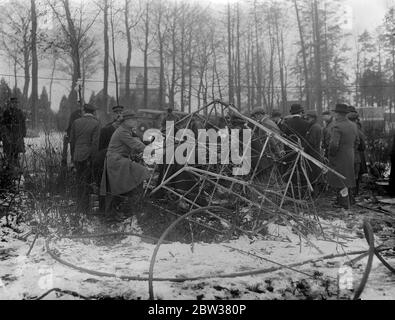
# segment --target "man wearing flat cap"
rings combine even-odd
[[[328,174],[328,183],[337,192],[337,204],[347,209],[350,207],[351,199],[351,189],[356,187],[355,179],[354,164],[355,154],[354,156],[355,145],[357,145],[359,140],[358,135],[358,130],[356,124],[347,119],[347,115],[349,112],[349,107],[345,104],[337,104],[334,110],[335,116],[335,121],[331,133],[328,152],[329,158],[329,166],[336,171],[345,177],[345,180],[330,172]]]
[[[18,159],[19,153],[24,153],[25,151],[24,139],[26,136],[26,121],[25,116],[22,111],[18,107],[18,103],[17,98],[13,97],[10,100],[1,118],[0,129],[1,127],[1,139],[3,142],[3,147],[5,155],[9,165],[14,166],[18,166]]]
[[[115,131],[119,126],[122,120],[122,115],[124,107],[120,105],[115,105],[117,106],[112,107],[112,121],[105,126],[100,130],[99,143],[98,148],[98,152],[93,161],[93,173],[96,184],[100,187],[101,180],[102,176],[107,149],[110,142],[112,136]],[[105,207],[105,200],[103,196],[99,196],[99,211],[104,213]]]
[[[106,216],[111,220],[118,220],[122,219],[122,215],[117,210],[118,203],[124,198],[129,198],[131,201],[136,190],[142,190],[143,181],[149,178],[149,172],[146,167],[133,160],[144,151],[145,145],[133,132],[137,125],[137,121],[133,112],[125,112],[122,117],[120,126],[115,131],[110,141],[107,151],[99,194],[106,197]],[[138,204],[135,203],[130,205],[136,206]]]
[[[77,206],[80,211],[87,213],[89,208],[89,200],[92,167],[92,162],[97,153],[98,149],[100,129],[100,122],[95,116],[96,107],[86,103],[83,107],[83,116],[75,120],[72,124],[70,132],[70,142],[71,152],[73,156],[72,160],[77,172],[77,191],[78,197]]]

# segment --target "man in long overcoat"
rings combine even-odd
[[[26,121],[25,117],[23,113],[18,107],[18,103],[17,98],[11,98],[6,108],[3,113],[0,126],[1,130],[1,139],[3,142],[3,149],[7,160],[9,165],[14,166],[18,166],[18,159],[19,153],[24,153],[25,151],[24,139],[26,136]]]
[[[98,147],[98,151],[93,161],[93,172],[95,183],[100,187],[104,164],[108,147],[112,136],[115,131],[119,126],[122,118],[122,113],[125,107],[117,105],[112,108],[112,121],[105,126],[100,130],[99,142]],[[99,195],[99,208],[100,212],[104,212],[105,208],[105,197]]]
[[[331,187],[336,190],[337,194],[338,204],[348,209],[350,205],[350,189],[355,188],[354,155],[355,145],[359,142],[358,131],[356,124],[347,119],[348,107],[346,104],[337,104],[335,110],[335,121],[332,129],[328,152],[329,158],[329,166],[347,179],[344,180],[329,171],[328,176],[328,182]]]
[[[137,124],[134,113],[128,112],[123,115],[120,126],[115,131],[108,147],[105,161],[100,190],[100,194],[106,197],[106,214],[108,218],[117,220],[121,218],[115,210],[117,202],[124,197],[130,198],[133,191],[137,188],[142,188],[142,182],[150,177],[149,171],[142,165],[130,158],[143,152],[145,148],[145,144],[133,133],[133,129]]]
[[[100,122],[94,115],[96,108],[89,104],[85,104],[83,109],[84,113],[82,117],[74,121],[71,127],[70,134],[70,141],[71,151],[73,155],[73,162],[76,169],[77,179],[77,188],[78,200],[77,205],[79,210],[86,213],[89,208],[89,201],[90,185],[92,178],[92,162],[98,151],[98,146],[100,130]]]

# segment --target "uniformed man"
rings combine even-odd
[[[351,199],[350,190],[356,186],[355,179],[354,161],[355,157],[354,151],[355,147],[359,140],[358,135],[358,130],[356,124],[347,119],[347,115],[349,111],[347,104],[337,104],[334,110],[335,114],[335,121],[332,128],[328,151],[329,159],[329,166],[336,171],[345,177],[345,181],[331,172],[328,173],[328,183],[337,192],[337,203],[341,206],[348,209],[350,206]]]
[[[82,117],[74,121],[71,127],[70,134],[70,145],[73,156],[72,160],[76,169],[77,179],[77,185],[78,201],[77,203],[78,209],[87,214],[89,207],[89,200],[92,165],[92,161],[97,154],[99,141],[100,129],[100,125],[99,121],[95,116],[96,107],[86,103],[83,108],[84,113]]]
[[[18,159],[19,153],[24,153],[25,151],[24,139],[26,136],[26,119],[22,111],[18,107],[18,99],[14,97],[10,99],[10,100],[7,106],[2,115],[0,127],[1,127],[1,139],[3,142],[3,148],[7,161],[10,166],[14,167],[18,166]]]
[[[120,126],[116,130],[112,136],[107,152],[101,184],[100,193],[102,196],[106,196],[106,216],[111,220],[118,220],[122,219],[121,213],[116,211],[117,203],[124,197],[131,198],[133,192],[137,189],[142,189],[142,185],[143,181],[149,178],[149,171],[142,165],[132,159],[143,152],[145,148],[145,144],[133,133],[133,129],[138,125],[133,112],[123,113],[123,115]]]

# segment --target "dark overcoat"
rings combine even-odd
[[[100,121],[93,115],[88,113],[80,118],[75,120],[72,125],[70,133],[70,139],[71,153],[73,156],[73,162],[81,162],[95,157],[98,150],[98,145],[100,130]]]
[[[321,125],[317,121],[311,125],[311,126],[306,136],[306,143],[305,152],[320,161],[322,161],[321,148],[323,132]],[[310,182],[316,182],[322,170],[314,164],[308,161],[308,166],[307,171],[309,175]]]
[[[16,153],[21,153],[25,152],[24,137],[26,137],[26,121],[25,116],[19,108],[13,107],[4,110],[3,115],[1,121],[1,138],[5,150],[12,150]]]
[[[108,193],[112,195],[119,195],[127,193],[131,191],[141,184],[142,182],[150,177],[149,171],[142,165],[135,162],[130,159],[130,156],[136,154],[143,152],[145,148],[145,144],[141,142],[138,138],[134,137],[132,131],[123,125],[116,129],[110,141],[107,151],[101,183],[100,190],[100,194],[104,196]]]
[[[355,149],[355,145],[359,143],[358,129],[356,124],[347,119],[342,119],[340,120],[336,120],[332,128],[328,151],[329,157],[329,166],[336,171],[345,177],[346,179],[344,180],[329,171],[328,175],[328,184],[334,188],[354,188],[356,185],[354,169]]]
[[[99,151],[104,150],[102,149],[107,149],[110,142],[112,136],[116,129],[113,124],[112,122],[111,122],[101,129],[100,133],[99,142]]]
[[[295,115],[291,117],[284,120],[282,128],[284,132],[292,141],[297,142],[296,136],[297,137],[301,140],[303,147],[305,143],[306,136],[310,126],[308,122],[305,120],[299,115]]]

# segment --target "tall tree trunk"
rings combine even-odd
[[[256,57],[256,66],[255,70],[256,82],[256,103],[260,106],[262,106],[262,94],[264,89],[262,75],[262,63],[261,58],[259,41],[258,26],[259,23],[257,13],[257,6],[256,0],[254,2],[254,6],[255,38],[255,43],[256,49],[255,47]]]
[[[31,0],[31,19],[32,23],[31,36],[31,40],[32,62],[32,87],[31,100],[32,122],[32,127],[36,129],[38,122],[38,104],[37,106],[38,100],[38,68],[37,45],[37,20],[36,5],[35,0]]]
[[[23,54],[24,58],[24,79],[23,96],[26,102],[30,98],[28,97],[30,82],[30,52],[32,51],[30,46],[32,45],[26,40],[28,39],[24,39],[24,50]]]
[[[229,103],[232,104],[234,103],[234,89],[233,80],[232,59],[232,41],[233,35],[231,29],[231,14],[230,3],[228,3],[228,15],[227,19],[228,23],[227,27],[228,33],[228,75],[229,99]]]
[[[159,2],[158,14],[156,27],[157,29],[158,40],[159,50],[159,61],[160,65],[159,74],[159,86],[158,101],[160,106],[163,107],[165,106],[165,95],[166,89],[165,76],[164,49],[163,45],[164,41],[162,32],[161,28],[162,20],[162,16],[163,16],[161,3]],[[124,1],[128,1],[130,0],[126,0]]]
[[[114,21],[113,8],[111,5],[111,18],[110,16],[111,30],[112,48],[113,62],[113,66],[115,79],[116,91],[116,102],[118,106],[119,104],[119,86],[117,68],[116,64],[115,47],[115,40],[114,25]]]
[[[144,108],[148,108],[148,59],[149,39],[149,8],[149,2],[147,2],[146,7],[145,28],[145,35],[144,56],[144,75],[143,96],[143,102]]]
[[[172,72],[170,88],[169,97],[169,101],[170,107],[174,109],[175,107],[175,93],[176,71],[176,63],[177,43],[176,39],[177,25],[177,6],[175,3],[174,8],[173,14],[172,35],[171,34],[172,42]]]
[[[240,62],[241,64],[240,51],[240,14],[239,3],[237,3],[237,30],[236,41],[237,61],[237,81],[236,79],[237,87],[237,94],[236,92],[237,100],[237,107],[238,107],[240,111],[242,107],[241,102],[241,69]]]
[[[73,105],[77,105],[77,96],[75,92],[75,89],[77,85],[77,81],[81,78],[80,57],[79,46],[80,41],[79,41],[74,23],[71,14],[70,9],[69,0],[62,0],[65,11],[68,26],[69,38],[71,49],[71,54],[73,65],[73,69],[71,91],[69,97],[69,102]],[[81,97],[80,104],[83,105],[83,97]]]
[[[314,10],[313,14],[314,20],[314,34],[315,38],[314,42],[315,54],[315,62],[316,84],[316,95],[317,111],[320,118],[322,114],[322,89],[321,66],[321,40],[319,15],[318,6],[317,0],[313,0]]]
[[[188,56],[188,112],[191,113],[192,105],[192,89],[193,69],[193,56],[192,39],[193,35],[192,31],[192,27],[190,27],[189,32],[189,36],[188,51],[189,49]]]
[[[124,9],[125,28],[127,43],[127,56],[125,74],[125,92],[126,100],[129,101],[130,97],[130,72],[131,66],[132,46],[132,42],[130,29],[129,12],[129,1],[131,0],[125,0]]]
[[[108,25],[108,15],[109,5],[108,0],[104,0],[103,16],[104,22],[104,31],[103,29],[104,35],[104,69],[103,90],[103,100],[105,112],[106,111],[109,115],[110,111],[110,107],[108,101],[108,90],[109,68],[109,46]]]
[[[181,7],[182,12],[181,23],[181,40],[180,44],[181,64],[181,86],[180,91],[181,89],[180,96],[180,101],[181,111],[184,112],[185,110],[184,102],[185,86],[185,43],[184,45],[185,39],[185,12],[186,8],[185,7],[185,3],[182,3],[182,9]]]
[[[306,49],[305,45],[304,36],[303,30],[300,17],[299,9],[297,4],[297,0],[294,0],[294,3],[296,14],[298,26],[300,41],[301,45],[301,49],[303,61],[304,71],[305,84],[306,100],[307,107],[310,107],[311,103],[309,83],[309,79],[308,70]]]
[[[54,78],[54,74],[55,74],[57,58],[55,57],[53,57],[53,61],[51,75],[49,90],[49,98],[50,106],[52,103],[52,93]]]
[[[286,108],[287,100],[287,94],[285,85],[284,68],[284,49],[282,29],[280,33],[279,29],[278,12],[275,12],[275,25],[276,33],[277,49],[279,68],[280,77],[281,95],[281,106],[283,110]]]

